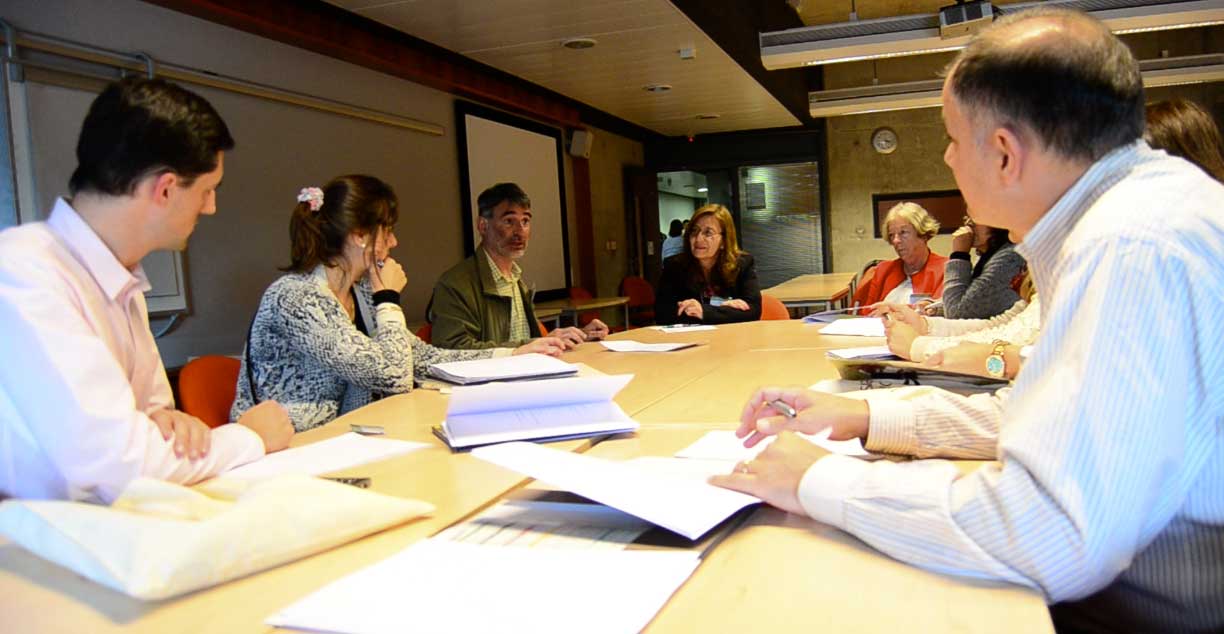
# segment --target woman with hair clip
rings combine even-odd
[[[521,347],[473,351],[444,350],[425,343],[408,331],[398,297],[407,282],[402,266],[388,255],[398,243],[393,231],[398,217],[398,200],[390,187],[379,179],[361,174],[335,178],[323,188],[303,188],[290,220],[291,262],[285,275],[273,282],[264,294],[249,331],[230,419],[235,419],[258,402],[273,399],[285,406],[297,432],[319,426],[384,394],[404,393],[412,390],[414,374],[423,374],[432,363],[534,352],[555,355],[565,349],[560,340],[539,338]]]
[[[684,251],[666,260],[656,294],[656,320],[661,324],[684,323],[727,323],[759,320],[761,311],[761,298],[759,284],[752,256],[739,249],[733,219],[725,206],[711,203],[696,210],[685,231]]]

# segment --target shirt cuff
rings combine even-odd
[[[373,301],[376,305],[384,303],[392,303],[398,305],[400,300],[400,293],[391,289],[384,289],[373,294]]]
[[[216,451],[223,446],[227,450],[228,458],[225,462],[221,472],[256,460],[264,456],[266,452],[264,444],[260,436],[248,427],[237,423],[231,423],[216,427],[212,431],[212,439],[210,452]]]
[[[818,460],[808,468],[800,482],[797,495],[800,504],[807,514],[814,519],[841,529],[846,529],[845,514],[845,500],[849,492],[853,491],[857,483],[865,474],[870,465],[867,462],[846,456],[832,454]]]
[[[912,402],[890,398],[868,399],[870,417],[867,439],[863,446],[870,452],[906,455],[913,455],[917,448],[916,428],[916,416]]]
[[[514,352],[515,348],[493,348],[492,351],[492,358],[500,358],[512,356]]]

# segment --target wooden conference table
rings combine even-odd
[[[816,306],[831,308],[834,301],[841,300],[849,301],[848,287],[855,273],[826,273],[824,274],[807,274],[798,276],[768,289],[763,289],[762,293],[768,294],[780,300],[788,308],[810,308]]]
[[[579,314],[590,311],[595,311],[607,308],[623,307],[624,315],[624,324],[629,325],[629,296],[614,296],[612,297],[596,297],[588,299],[566,299],[541,302],[536,302],[534,306],[538,319],[545,320],[542,315],[551,315],[556,311],[558,327],[561,318],[568,317],[573,325],[577,325]]]
[[[430,448],[337,474],[371,476],[374,491],[426,500],[438,508],[431,516],[292,563],[176,599],[147,604],[108,590],[0,540],[0,608],[6,632],[265,632],[264,618],[334,579],[381,560],[494,503],[529,482],[517,474],[462,454],[451,454],[428,432],[444,415],[447,397],[434,391],[422,390],[378,401],[325,426],[296,436],[295,446],[344,433],[350,423],[384,424],[390,437],[430,443]],[[973,632],[1053,632],[1047,609],[1038,593],[1023,588],[929,573],[892,560],[845,533],[810,520],[763,507],[707,554],[702,564],[652,621],[648,632],[890,632],[911,630]],[[610,353],[597,344],[585,344],[565,357],[608,373],[634,372],[635,378],[617,397],[618,404],[643,425],[639,433],[602,441],[571,441],[550,446],[615,458],[672,454],[711,429],[731,429],[746,398],[759,384],[807,384],[836,375],[824,358],[825,349],[867,344],[862,338],[825,337],[797,321],[773,321],[723,326],[716,331],[666,333],[644,328],[613,336],[642,341],[701,340],[705,345],[666,354]],[[596,601],[590,617],[616,606]],[[976,463],[959,463],[964,470],[975,468]]]

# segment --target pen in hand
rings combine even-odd
[[[772,408],[788,419],[793,420],[797,415],[797,411],[790,405],[780,399],[772,399],[769,403]]]

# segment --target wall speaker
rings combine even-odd
[[[590,157],[593,141],[593,132],[586,130],[579,129],[573,131],[569,146],[569,152],[572,156],[585,159]]]

